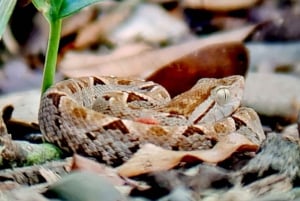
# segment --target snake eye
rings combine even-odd
[[[216,104],[222,105],[226,104],[230,98],[230,93],[229,89],[225,88],[220,88],[216,90],[215,99],[215,101],[218,103]]]

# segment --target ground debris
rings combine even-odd
[[[31,185],[38,184],[42,183],[46,181],[46,178],[41,174],[44,173],[40,170],[45,169],[47,169],[58,175],[63,175],[67,174],[67,169],[66,171],[65,167],[68,163],[64,160],[65,161],[54,161],[48,162],[44,164],[18,168],[9,169],[5,169],[0,171],[0,180],[1,182],[12,181],[22,185]]]
[[[300,147],[298,142],[294,142],[283,138],[281,135],[273,133],[269,133],[266,140],[262,145],[261,150],[254,158],[249,161],[249,163],[242,168],[241,172],[244,176],[244,180],[248,175],[255,175],[260,178],[273,174],[280,174],[285,175],[294,181],[299,181],[300,177]],[[252,177],[253,182],[255,178]]]

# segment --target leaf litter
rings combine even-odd
[[[252,107],[258,111],[263,123],[266,140],[261,136],[256,139],[235,133],[221,137],[211,149],[187,152],[166,150],[151,144],[144,145],[129,161],[118,167],[112,168],[98,162],[78,155],[68,158],[27,167],[16,167],[2,170],[0,174],[2,179],[0,190],[4,192],[3,197],[9,200],[44,200],[52,196],[63,199],[72,199],[68,195],[76,195],[84,200],[92,199],[93,195],[97,197],[111,195],[107,199],[118,200],[201,200],[296,200],[299,196],[299,139],[297,110],[300,108],[297,99],[297,85],[290,81],[293,75],[286,75],[286,80],[280,82],[289,86],[279,93],[271,93],[270,97],[268,92],[275,92],[274,88],[281,90],[286,85],[278,84],[267,90],[262,90],[274,79],[281,80],[272,70],[274,65],[269,62],[268,75],[259,79],[247,71],[263,71],[264,57],[257,63],[253,63],[253,50],[244,45],[246,39],[257,38],[257,33],[262,33],[261,37],[268,37],[268,32],[264,32],[263,26],[249,25],[244,17],[239,21],[237,29],[203,36],[195,36],[193,32],[177,31],[183,35],[172,37],[159,37],[147,38],[152,31],[139,36],[133,34],[125,40],[115,40],[126,35],[126,26],[132,24],[132,13],[138,13],[139,1],[128,1],[121,5],[111,1],[101,5],[97,4],[79,13],[77,17],[80,21],[70,18],[63,35],[58,71],[67,77],[74,77],[92,75],[110,75],[136,77],[155,81],[165,86],[173,96],[187,90],[201,77],[222,77],[233,74],[246,75],[246,88],[243,104]],[[14,138],[16,125],[29,125],[36,122],[39,96],[37,91],[35,98],[26,94],[0,98],[1,111],[8,105],[13,105],[14,111],[9,118],[0,121],[1,139],[11,133]],[[265,8],[266,0],[260,5],[251,0],[241,2],[233,1],[229,4],[224,4],[224,1],[204,2],[183,1],[179,6],[180,9],[194,9],[201,13],[203,8],[216,16],[209,26],[213,26],[225,28],[225,20],[238,19],[231,12],[242,8],[254,12],[256,8]],[[34,65],[40,65],[39,57],[33,55],[42,51],[44,42],[40,41],[36,46],[25,45],[26,53],[17,56],[37,59]],[[159,8],[164,15],[171,15],[168,9],[161,10],[167,1],[161,1]],[[266,108],[290,108],[267,113]],[[107,194],[97,194],[103,186],[107,187]],[[19,45],[12,54],[24,48],[16,40],[14,45]],[[174,79],[188,81],[175,83],[169,77],[182,76]],[[82,193],[86,188],[83,184],[94,190],[86,194]],[[295,64],[298,60],[293,57],[289,61],[288,65]],[[179,24],[183,22],[179,14],[171,19],[177,19]],[[17,123],[7,129],[8,120]],[[140,119],[141,122],[156,123],[149,119]],[[1,70],[1,81],[8,75]],[[15,37],[4,39],[6,44]],[[165,36],[157,29],[158,36]],[[258,88],[249,90],[256,83]],[[285,131],[286,125],[294,124]],[[289,55],[298,50],[296,46]],[[115,12],[123,8],[126,12]],[[196,30],[207,30],[205,26]],[[293,69],[297,74],[297,64]],[[35,41],[34,37],[27,41]],[[280,65],[284,65],[288,62],[284,61]],[[255,99],[255,103],[247,102]],[[20,185],[28,185],[26,189]],[[33,105],[32,100],[38,100]],[[267,119],[273,119],[272,124]],[[283,99],[280,103],[274,102]],[[190,17],[186,11],[186,17]],[[40,39],[46,38],[40,35]],[[0,88],[6,85],[1,84]],[[33,109],[29,109],[30,104]]]

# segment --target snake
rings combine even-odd
[[[118,165],[126,161],[144,144],[151,143],[172,150],[193,150],[210,149],[220,140],[220,136],[233,132],[241,133],[249,138],[258,145],[265,139],[258,115],[253,109],[241,106],[244,88],[244,76],[234,75],[229,77],[219,78],[202,78],[189,90],[171,98],[167,90],[157,83],[136,78],[126,78],[110,76],[96,76],[72,78],[58,82],[51,87],[42,95],[40,105],[38,118],[41,131],[46,141],[55,144],[67,153],[75,153],[92,157],[111,165]]]

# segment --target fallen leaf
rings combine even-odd
[[[5,44],[5,48],[11,53],[14,54],[18,54],[19,50],[20,52],[20,47],[17,41],[14,37],[10,27],[8,25],[6,29],[7,30],[3,33],[3,37],[2,39],[4,46]]]
[[[238,42],[231,42],[227,43],[221,43],[210,45],[190,53],[160,68],[146,79],[156,82],[165,87],[172,97],[190,89],[200,78],[220,78],[232,75],[244,75],[248,68],[248,55],[246,47],[242,43]],[[174,82],[174,80],[180,80],[180,82]]]
[[[91,6],[92,7],[88,7],[80,12],[79,12],[72,16],[67,18],[63,21],[61,37],[76,33],[79,30],[84,27],[94,18],[96,14],[96,10],[95,7]]]
[[[61,176],[52,170],[49,169],[42,166],[39,170],[40,175],[45,179],[47,183],[52,184],[55,182],[57,182],[61,177]]]
[[[0,101],[0,109],[2,110],[9,105],[13,106],[13,111],[12,118],[19,121],[30,122],[37,124],[38,122],[38,118],[37,120],[38,115],[38,111],[40,98],[40,92],[37,90],[31,90],[29,91],[13,93],[6,95],[1,96]]]
[[[3,136],[8,135],[7,129],[5,123],[4,124],[3,112],[4,111],[0,110],[0,136]]]
[[[119,24],[129,17],[132,11],[135,7],[140,1],[141,0],[130,0],[128,1],[120,2],[117,6],[108,13],[105,15],[100,19],[88,25],[81,30],[75,40],[74,45],[75,48],[82,49],[91,45],[92,44],[98,43],[99,39],[100,39],[104,40],[110,32],[116,28]]]
[[[63,63],[60,66],[60,71],[67,76],[72,77],[90,76],[101,75],[111,75],[125,77],[135,77],[146,78],[162,67],[184,56],[193,52],[200,51],[200,49],[213,44],[221,43],[225,41],[230,42],[241,42],[254,30],[255,26],[251,25],[236,30],[218,33],[204,38],[196,39],[177,45],[157,50],[150,51],[140,54],[98,64],[93,64],[95,65],[86,67],[84,65],[79,68],[75,68],[69,69],[62,65]]]
[[[229,11],[241,9],[250,8],[250,7],[255,5],[259,0],[242,0],[244,1],[236,0],[229,0],[231,1],[225,0],[212,0],[214,1],[208,0],[200,0],[202,1],[196,0],[184,0],[182,3],[184,7],[194,8],[201,9],[209,10],[214,11]]]
[[[70,166],[67,168],[71,171],[84,171],[96,173],[104,177],[112,183],[112,184],[117,185],[122,185],[126,182],[124,180],[120,178],[114,169],[104,165],[95,161],[76,154],[74,154],[72,158]]]
[[[139,4],[128,19],[115,29],[114,29],[108,37],[110,41],[114,44],[123,44],[130,43],[136,41],[145,41],[152,44],[173,44],[189,36],[190,33],[187,25],[182,18],[177,18],[169,13],[163,8],[159,4],[143,3],[144,4]]]
[[[109,54],[99,55],[100,54],[90,53],[86,53],[71,51],[67,52],[63,59],[60,63],[60,66],[65,70],[69,72],[73,70],[78,70],[90,67],[94,67],[93,66],[107,63],[124,58],[140,54],[143,52],[151,50],[150,46],[144,43],[131,43],[129,44],[120,46],[115,49]]]
[[[234,152],[239,151],[255,151],[258,149],[258,145],[255,144],[250,141],[244,136],[237,133],[231,133],[218,142],[213,148],[208,150],[190,151],[179,151],[167,150],[152,144],[146,144],[134,154],[132,158],[122,165],[117,168],[118,172],[121,176],[130,177],[152,172],[156,171],[167,170],[172,168],[178,165],[182,162],[189,162],[202,161],[210,163],[217,163],[222,161],[226,159],[231,156]]]

